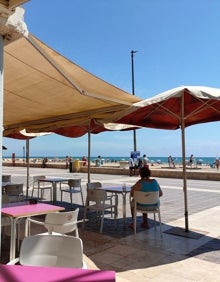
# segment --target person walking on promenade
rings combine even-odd
[[[143,156],[142,163],[143,163],[143,167],[149,167],[149,161],[145,153]]]
[[[65,166],[67,170],[69,167],[69,158],[70,157],[66,156],[65,161]]]
[[[215,165],[216,169],[219,170],[220,162],[218,158],[216,158]]]
[[[131,187],[131,197],[133,196],[134,192],[135,191],[154,192],[159,191],[159,196],[160,198],[163,194],[163,193],[157,180],[153,179],[150,178],[151,173],[150,169],[146,167],[143,167],[139,169],[140,175],[141,178]],[[141,223],[141,227],[147,229],[149,228],[148,219],[147,215],[145,212],[143,215],[143,222]],[[130,203],[131,212],[132,218],[132,222],[130,225],[129,223],[129,228],[134,228],[133,223],[134,201],[133,198]],[[144,209],[148,210],[153,206],[143,205],[146,206]],[[156,206],[160,204],[158,201],[155,205]]]
[[[168,157],[168,161],[169,167],[171,167],[175,168],[175,164],[174,160],[171,155]]]
[[[48,158],[43,158],[41,167],[44,168],[46,168],[46,165],[48,161]]]
[[[135,165],[134,160],[131,156],[129,159],[129,164],[130,176],[134,175],[133,176],[136,174],[135,173]]]
[[[189,162],[190,167],[192,167],[194,161],[194,157],[193,154],[191,154]]]

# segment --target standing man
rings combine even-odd
[[[194,160],[193,154],[191,154],[189,162],[190,166],[191,167],[192,167]]]
[[[134,160],[131,156],[129,159],[129,164],[130,176],[135,175],[135,165]]]
[[[145,167],[149,168],[149,161],[145,153],[143,156],[142,163],[143,163],[143,167]]]

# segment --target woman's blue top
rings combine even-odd
[[[149,182],[145,181],[141,181],[141,187],[140,191],[147,192],[158,192],[159,194],[159,186],[158,182],[154,179],[153,180]],[[159,201],[154,204],[140,204],[138,203],[139,206],[148,207],[152,207],[159,206],[160,204],[159,198],[158,200]]]

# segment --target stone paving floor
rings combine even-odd
[[[164,233],[161,239],[159,229],[155,231],[153,227],[148,230],[143,230],[138,226],[137,235],[133,234],[132,230],[123,227],[122,212],[122,201],[119,196],[119,216],[117,230],[114,229],[110,215],[104,223],[103,235],[99,233],[99,227],[95,224],[91,223],[90,218],[84,230],[79,222],[79,234],[83,241],[85,258],[88,268],[97,269],[110,269],[116,272],[117,281],[121,282],[126,281],[220,281],[220,219],[219,215],[220,211],[220,191],[218,188],[218,183],[210,181],[204,182],[201,181],[197,182],[190,181],[188,186],[190,230],[201,234],[198,239],[195,239]],[[165,231],[173,227],[184,227],[185,220],[184,216],[183,199],[183,194],[180,180],[168,179],[158,179],[165,195],[161,198],[161,209],[163,225],[162,229]],[[48,176],[79,177],[82,179],[84,195],[87,181],[87,175],[82,173],[73,173],[60,169],[42,169],[32,168],[30,172],[30,180],[35,175],[39,175],[44,174]],[[106,185],[121,185],[125,181],[127,186],[134,184],[139,177],[132,177],[120,175],[101,175],[95,174],[91,176],[91,181],[99,181]],[[19,168],[3,167],[3,174],[12,174],[12,181],[26,183],[26,172],[25,168]],[[74,204],[80,207],[80,220],[82,217],[83,208],[81,204],[80,194],[75,194]],[[9,238],[6,231],[5,239],[3,245],[7,253]],[[43,231],[42,227],[32,229],[33,234]],[[127,223],[130,217],[129,206],[127,204]],[[64,200],[66,206],[69,206],[69,198],[67,196]],[[60,196],[58,192],[58,200]]]

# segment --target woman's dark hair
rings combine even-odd
[[[151,173],[150,169],[147,167],[141,167],[139,171],[141,178],[148,177],[150,177]]]

